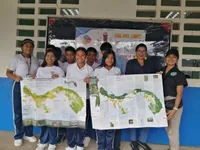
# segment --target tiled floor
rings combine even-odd
[[[34,150],[36,149],[37,143],[31,144],[27,142],[26,141],[22,147],[14,147],[13,144],[13,133],[7,132],[2,132],[1,130],[0,135],[0,150]],[[156,145],[151,145],[152,150],[167,150],[168,146]],[[131,149],[128,142],[122,142],[121,146],[121,150],[131,150]],[[95,141],[91,141],[91,142],[88,148],[85,148],[85,150],[96,150],[96,145]],[[186,147],[183,147],[179,150],[200,150],[200,146],[199,148]],[[65,150],[66,144],[62,144],[57,146],[57,150]]]

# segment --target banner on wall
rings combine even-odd
[[[32,125],[35,126],[44,126],[61,127],[74,128],[76,127],[85,128],[86,108],[86,88],[85,83],[81,80],[72,80],[62,78],[58,79],[24,79],[21,83],[21,91],[22,107],[22,111],[23,125],[28,126]]]
[[[76,47],[84,47],[86,48],[91,47],[95,47],[99,53],[100,51],[100,47],[102,43],[107,42],[111,43],[112,47],[113,45],[113,49],[118,55],[122,55],[126,57],[131,57],[133,58],[134,53],[131,51],[135,48],[131,46],[133,46],[140,42],[145,42],[146,32],[145,30],[138,30],[118,29],[113,29],[93,28],[83,28],[79,27],[77,28],[76,29]],[[130,51],[127,51],[127,49],[130,49]]]
[[[167,125],[166,111],[165,109],[163,91],[162,83],[162,79],[161,75],[153,74],[155,75],[140,75],[118,76],[110,76],[97,78],[93,78],[90,83],[90,100],[92,120],[93,128],[101,130],[110,129],[136,128],[151,127],[166,127]]]

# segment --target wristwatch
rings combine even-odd
[[[172,109],[177,111],[179,109],[175,107]]]

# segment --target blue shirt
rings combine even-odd
[[[124,57],[119,55],[116,55],[116,67],[118,67],[120,69],[121,73],[121,74],[125,74],[126,65],[126,61]],[[102,58],[100,58],[98,62],[100,65],[102,61]]]

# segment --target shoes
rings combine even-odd
[[[137,141],[132,141],[130,144],[130,145],[132,149],[133,150],[139,150],[138,143]]]
[[[37,140],[38,139],[34,136],[30,137],[26,136],[22,137],[25,139],[23,140],[26,140],[32,143],[36,142]]]
[[[144,149],[145,150],[152,150],[147,144],[142,142],[138,141],[138,145]]]
[[[77,150],[76,145],[74,148],[70,148],[70,147],[65,148],[65,150]]]
[[[22,139],[16,139],[18,140],[14,140],[14,146],[19,147],[20,145],[21,147],[23,143]]]
[[[88,147],[89,144],[91,139],[90,137],[85,137],[83,142],[84,146],[84,147]]]
[[[55,150],[56,149],[56,145],[53,145],[49,144],[48,150]]]
[[[38,144],[38,148],[37,146],[36,150],[43,150],[48,147],[48,144]]]
[[[77,150],[84,150],[84,147],[81,147],[77,146]]]

